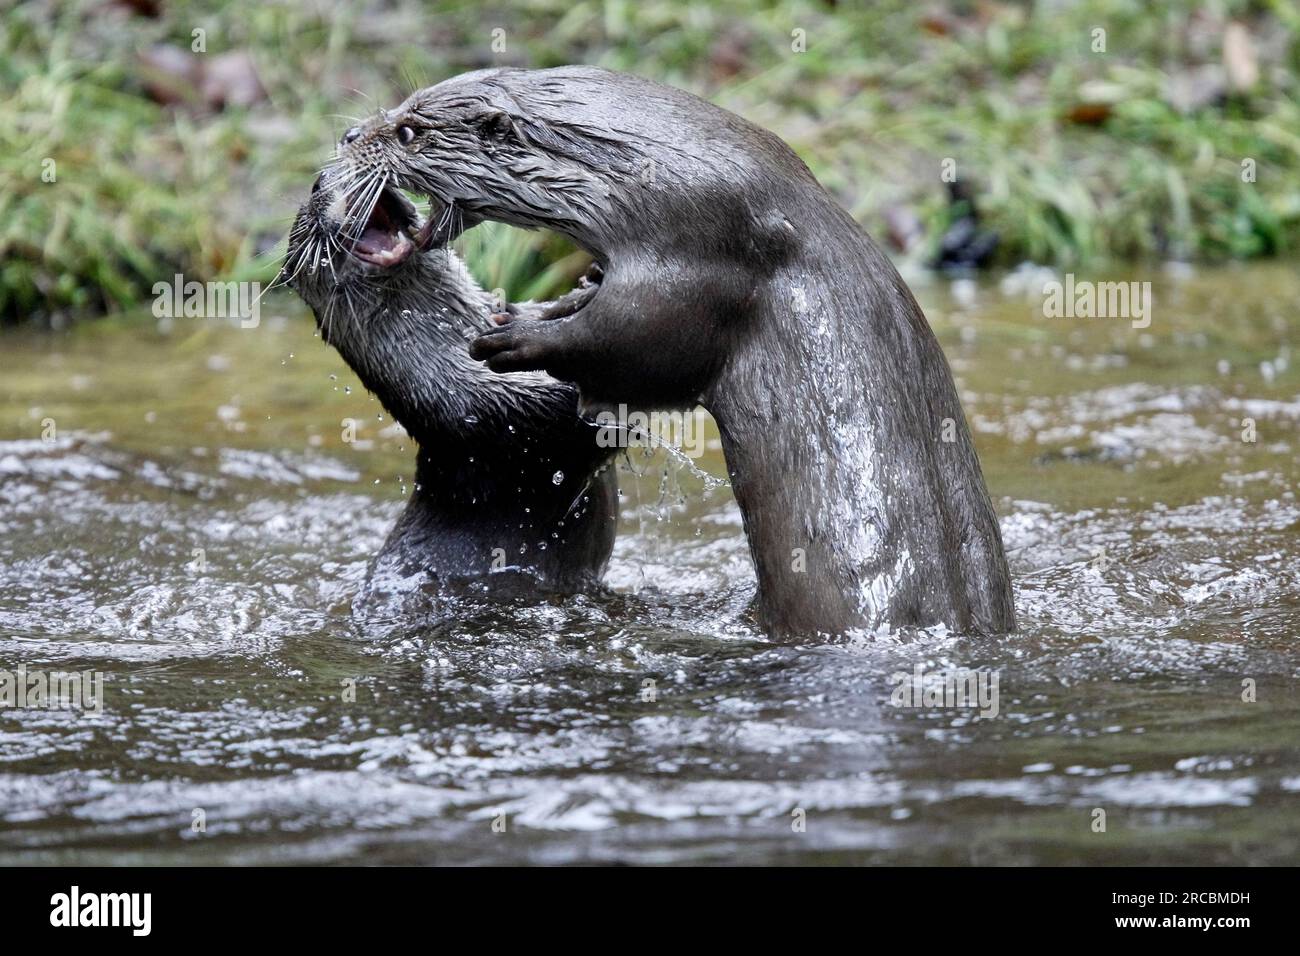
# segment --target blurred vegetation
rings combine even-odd
[[[74,313],[130,307],[171,276],[270,280],[293,209],[349,120],[457,72],[492,64],[531,66],[589,63],[633,71],[692,90],[781,133],[843,204],[899,255],[928,260],[956,214],[939,175],[948,158],[999,242],[998,260],[1083,264],[1109,259],[1250,257],[1294,252],[1300,237],[1300,10],[1292,0],[1123,0],[947,3],[714,0],[707,4],[644,0],[516,0],[493,2],[188,2],[184,0],[30,0],[5,10],[0,46],[0,318],[58,320]],[[466,252],[483,282],[518,298],[554,293],[582,268],[581,256],[558,238],[485,227],[466,236]],[[191,68],[217,74],[216,90],[176,76]],[[192,52],[196,29],[203,31],[206,52]],[[1254,162],[1255,182],[1242,181],[1245,160]],[[1098,27],[1105,31],[1105,52],[1095,50]],[[492,52],[499,28],[506,50]]]

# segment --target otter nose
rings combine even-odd
[[[346,145],[350,144],[360,137],[361,133],[361,128],[358,126],[354,126],[345,132],[341,139],[341,144]]]

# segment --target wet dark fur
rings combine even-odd
[[[943,623],[954,629],[998,633],[1014,629],[1011,585],[996,521],[946,360],[914,298],[887,258],[778,137],[683,91],[626,74],[576,67],[540,71],[492,70],[467,74],[422,91],[357,130],[340,157],[353,170],[382,169],[402,185],[450,201],[469,223],[486,218],[558,230],[591,252],[606,272],[598,295],[569,319],[516,321],[479,337],[472,352],[498,371],[541,369],[579,385],[587,407],[625,402],[638,407],[704,404],[716,418],[758,574],[761,617],[773,633],[841,632],[863,626]]]
[[[493,298],[474,282],[457,256],[445,247],[418,253],[393,269],[378,270],[344,253],[342,174],[327,170],[321,186],[300,211],[292,231],[284,275],[314,311],[321,333],[419,445],[414,490],[407,506],[370,569],[358,606],[364,610],[394,594],[421,591],[435,601],[448,587],[474,581],[495,591],[571,591],[596,585],[606,569],[615,536],[617,497],[609,450],[596,447],[596,429],[577,416],[577,389],[538,372],[498,376],[467,355],[466,340],[489,327]],[[542,311],[545,304],[520,306],[524,315]]]

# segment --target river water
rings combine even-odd
[[[607,595],[482,608],[453,620],[364,635],[353,626],[348,604],[409,489],[413,447],[326,346],[295,299],[268,297],[260,326],[139,315],[81,324],[69,333],[0,332],[0,669],[103,674],[103,711],[0,707],[0,863],[1197,863],[1294,863],[1300,860],[1300,502],[1300,376],[1288,347],[1299,331],[1300,276],[1280,265],[1150,272],[1154,296],[1149,328],[1121,319],[1044,318],[1041,277],[1016,274],[975,282],[917,278],[916,289],[957,375],[1012,562],[1021,632],[996,640],[921,630],[794,645],[771,642],[747,622],[753,577],[734,500],[664,454],[632,452],[621,468],[624,512]],[[997,678],[996,715],[957,701],[895,707],[898,687],[918,669]],[[715,444],[698,463],[714,476],[726,473]],[[344,418],[359,421],[358,442],[342,442]]]

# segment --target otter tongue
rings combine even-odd
[[[416,247],[405,235],[396,232],[388,233],[368,227],[353,250],[356,255],[379,266],[389,266],[401,263]]]
[[[373,212],[353,250],[355,255],[373,264],[383,267],[395,265],[405,260],[416,247],[407,236],[397,229],[383,202],[377,202]]]

